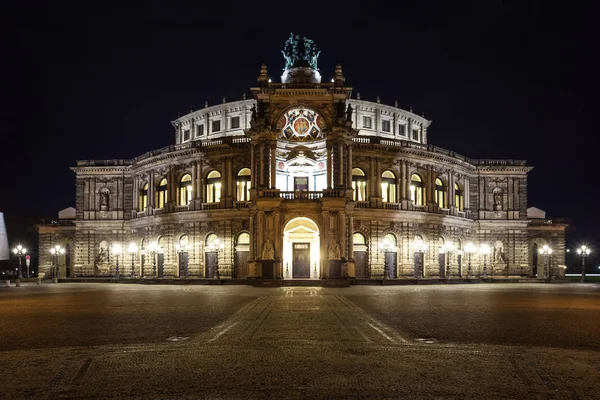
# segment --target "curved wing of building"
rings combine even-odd
[[[524,160],[472,158],[429,144],[427,134],[431,120],[394,106],[362,100],[345,83],[342,68],[338,65],[331,81],[323,84],[315,63],[319,53],[309,40],[303,53],[284,52],[287,68],[280,83],[272,82],[263,64],[256,87],[251,88],[252,98],[209,106],[173,120],[175,144],[126,160],[81,160],[73,170],[76,174],[76,217],[74,226],[63,237],[73,251],[71,272],[77,275],[114,275],[120,256],[121,274],[134,277],[263,278],[303,279],[312,278],[457,278],[512,276],[550,277],[559,273],[564,260],[564,225],[557,220],[527,219],[527,175],[531,168]],[[537,246],[550,245],[555,249],[551,262],[538,255]],[[117,243],[124,249],[122,255],[112,250]],[[40,248],[42,265],[46,249]]]
[[[9,249],[8,240],[7,236],[5,223],[3,213],[0,212],[0,260],[8,260],[10,256]]]

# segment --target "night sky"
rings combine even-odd
[[[555,8],[548,3],[488,1],[460,5],[455,2],[420,2],[416,7],[340,0],[328,8],[320,2],[179,2],[148,2],[144,5],[110,7],[107,3],[15,2],[0,7],[2,62],[0,125],[1,173],[0,211],[6,214],[9,240],[31,242],[36,235],[26,234],[28,224],[40,217],[52,217],[75,202],[74,174],[69,169],[79,159],[131,158],[174,142],[171,119],[209,104],[237,100],[255,84],[261,63],[266,63],[272,80],[279,81],[284,61],[280,52],[290,31],[311,38],[322,51],[318,65],[325,82],[331,79],[336,64],[341,62],[346,81],[362,99],[392,104],[397,100],[401,108],[412,110],[434,121],[429,130],[429,143],[475,158],[503,158],[526,159],[535,169],[529,174],[529,205],[546,210],[548,217],[571,217],[574,227],[568,238],[573,243],[586,242],[600,250],[598,202],[597,152],[597,126],[592,123],[592,103],[598,92],[598,34],[593,10],[580,7],[573,1]]]

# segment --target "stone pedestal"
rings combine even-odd
[[[261,263],[261,278],[264,279],[274,279],[274,260],[262,260]]]
[[[329,260],[329,273],[328,278],[331,279],[341,279],[342,277],[342,266],[343,262],[340,260]]]

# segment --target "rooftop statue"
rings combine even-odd
[[[282,53],[285,60],[286,61],[284,70],[297,67],[309,67],[315,70],[318,70],[317,66],[317,62],[320,52],[314,43],[314,41],[304,37],[301,39],[299,35],[294,36],[294,34],[290,32],[290,36],[286,42]]]

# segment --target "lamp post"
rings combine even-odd
[[[482,277],[483,279],[487,279],[487,269],[486,258],[489,253],[490,253],[490,249],[489,245],[485,243],[480,245],[480,250],[479,248],[480,253],[483,257],[483,272]]]
[[[131,242],[128,246],[128,250],[127,250],[131,257],[131,273],[130,277],[135,279],[135,267],[134,262],[135,254],[137,253],[138,249],[135,243]]]
[[[50,249],[50,253],[52,254],[53,262],[53,279],[54,283],[58,283],[58,256],[60,255],[64,255],[66,250],[59,245],[55,245],[54,247]]]
[[[444,254],[445,252],[446,264],[446,279],[448,279],[451,277],[450,270],[450,258],[455,249],[454,245],[451,243],[445,243],[443,247],[442,247]]]
[[[587,256],[591,253],[591,251],[587,246],[583,245],[581,247],[577,249],[577,254],[581,256],[582,260],[581,275],[581,282],[584,283],[586,278],[585,275],[585,260]]]
[[[153,242],[149,244],[148,248],[148,252],[149,252],[152,259],[152,263],[153,279],[157,279],[156,260],[156,255],[158,251],[159,247],[157,243],[158,242]]]
[[[178,244],[176,246],[176,250],[177,250],[179,254],[180,272],[181,274],[181,267],[183,260],[183,255],[188,253],[190,246],[188,243],[186,243],[182,245]],[[186,279],[188,278],[188,267],[187,262],[185,266],[183,269],[183,278]]]
[[[473,254],[476,250],[474,245],[472,242],[468,242],[465,246],[464,251],[467,255],[468,259],[468,268],[467,279],[471,279],[473,278],[473,274],[471,260],[472,252]]]
[[[27,250],[23,246],[19,244],[12,250],[15,256],[18,257],[18,275],[16,281],[16,286],[19,287],[20,285],[20,281],[22,278],[22,256],[26,256]],[[27,272],[27,277],[29,277],[29,269]]]
[[[540,250],[539,248],[539,253],[544,256],[544,278],[547,279],[549,278],[549,258],[553,251],[548,245],[544,245]]]
[[[387,252],[391,251],[392,244],[390,243],[389,239],[385,238],[384,239],[384,240],[378,244],[379,249],[384,253],[384,266],[383,279],[388,279],[389,277],[389,270],[388,266],[386,262],[386,258],[385,256]]]
[[[209,249],[212,251],[217,253],[215,268],[215,279],[220,279],[219,268],[219,254],[224,248],[224,244],[220,242],[219,238],[215,238],[213,242],[210,244]]]
[[[118,281],[120,279],[119,262],[119,258],[123,251],[121,244],[115,243],[117,244],[113,244],[112,248],[112,252],[115,256],[116,258],[116,265],[115,276]]]
[[[418,268],[415,269],[415,278],[418,279],[422,278],[424,275],[424,254],[427,248],[427,244],[423,240],[419,238],[420,239],[415,239],[414,244],[415,252],[418,256]]]

